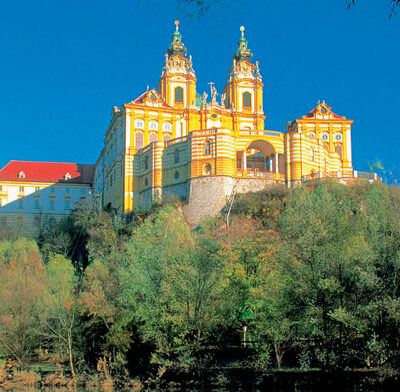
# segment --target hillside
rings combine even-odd
[[[262,370],[284,367],[331,370],[357,368],[399,369],[400,278],[400,190],[378,183],[360,182],[345,186],[331,180],[313,188],[302,187],[291,191],[276,188],[269,191],[237,196],[231,211],[227,228],[226,210],[219,218],[210,219],[193,229],[185,222],[180,202],[172,202],[120,217],[109,211],[97,212],[86,209],[76,210],[70,218],[55,225],[44,227],[38,241],[21,238],[4,238],[0,243],[0,298],[0,356],[13,355],[21,364],[33,360],[64,361],[73,375],[94,370],[100,358],[104,358],[112,377],[164,377],[172,373],[183,373],[212,366],[244,366]]]

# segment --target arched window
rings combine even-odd
[[[155,142],[157,142],[158,139],[156,134],[151,134],[150,137],[150,143]]]
[[[139,133],[136,133],[136,149],[141,149],[143,146],[143,134],[141,132],[137,132]]]
[[[171,140],[171,136],[167,134],[164,134],[163,138],[164,140],[164,142],[170,141]]]
[[[211,144],[210,140],[206,140],[204,148],[204,154],[206,155],[210,155],[211,153]]]
[[[251,94],[248,92],[244,92],[243,95],[243,107],[246,108],[251,108],[252,104],[251,106]]]
[[[175,103],[183,103],[183,88],[178,86],[178,87],[175,88]]]
[[[175,149],[174,154],[174,163],[179,163],[179,157],[180,159],[179,154],[179,150],[177,149]]]

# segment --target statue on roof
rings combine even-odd
[[[206,105],[207,103],[208,94],[205,92],[204,92],[202,97],[203,105]]]
[[[222,93],[221,96],[221,106],[225,106],[226,93]]]

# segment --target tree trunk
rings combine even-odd
[[[282,363],[283,353],[281,345],[279,341],[274,343],[274,347],[277,363],[279,370],[281,367]]]
[[[69,359],[71,374],[73,379],[75,379],[75,376],[73,363],[72,350],[72,342],[71,333],[69,330],[67,335],[68,345]]]

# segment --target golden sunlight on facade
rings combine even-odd
[[[260,190],[277,185],[292,187],[305,182],[331,177],[339,178],[343,182],[358,176],[352,167],[351,128],[353,121],[338,115],[324,102],[320,103],[309,113],[300,118],[288,123],[286,133],[265,129],[265,117],[263,107],[263,84],[258,61],[254,61],[242,25],[237,49],[234,54],[224,90],[219,94],[214,83],[210,83],[210,95],[197,93],[196,85],[197,81],[192,58],[188,53],[176,20],[176,28],[166,54],[157,91],[149,88],[134,100],[112,110],[112,118],[105,135],[104,146],[94,166],[94,176],[85,179],[81,186],[88,187],[90,198],[98,208],[111,207],[121,212],[127,212],[141,206],[173,196],[178,196],[186,202],[185,212],[189,223],[196,224],[207,215],[214,215],[220,211],[233,194]],[[19,179],[4,173],[0,181],[0,214],[5,223],[11,216],[4,207],[7,202],[2,189],[6,189],[10,181],[20,187]],[[69,203],[68,194],[57,197],[57,204],[62,211],[47,207],[46,214],[63,216],[76,201]],[[60,171],[46,186],[58,189],[61,185],[67,189],[71,181],[66,180]],[[42,205],[33,196],[33,207],[25,212],[31,221]],[[11,213],[20,216],[24,214],[24,202],[18,202],[19,208]],[[29,172],[40,164],[24,162],[25,170]],[[55,170],[60,164],[46,164],[46,170]]]
[[[196,92],[196,78],[192,57],[188,55],[179,30],[179,22],[176,20],[176,30],[166,54],[158,89],[147,90],[136,99],[120,108],[114,107],[111,122],[106,133],[104,148],[96,164],[95,185],[95,197],[100,208],[109,205],[126,212],[139,205],[174,195],[180,196],[190,204],[203,199],[205,208],[219,200],[217,208],[225,201],[233,189],[244,192],[263,189],[274,184],[282,184],[290,187],[310,179],[328,177],[353,178],[351,150],[351,121],[333,113],[327,104],[321,103],[307,115],[288,124],[286,133],[264,129],[265,116],[263,110],[263,84],[258,61],[254,62],[242,26],[237,50],[234,54],[227,81],[222,93],[218,94],[214,84],[210,83],[210,95]],[[214,194],[216,200],[210,200],[210,191]],[[197,212],[202,209],[200,204]]]

